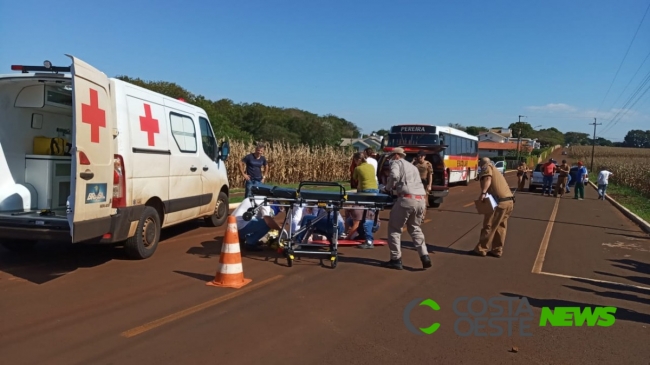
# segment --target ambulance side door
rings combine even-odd
[[[209,121],[206,116],[198,114],[200,134],[200,141],[201,145],[199,153],[202,182],[202,204],[200,214],[214,214],[217,201],[220,190],[224,184],[223,177],[228,176],[219,170],[225,167],[225,162],[218,160],[218,146]]]
[[[114,159],[112,100],[107,76],[83,61],[67,54],[72,59],[73,105],[73,118],[71,160],[72,175],[68,211],[68,219],[71,229],[72,243],[102,236],[110,231],[112,207]]]

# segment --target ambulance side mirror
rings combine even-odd
[[[227,161],[229,154],[230,148],[229,143],[228,141],[224,141],[221,145],[219,149],[219,158],[223,161]]]

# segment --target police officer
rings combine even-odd
[[[505,178],[495,167],[491,165],[489,158],[485,157],[480,160],[481,173],[479,177],[481,190],[480,200],[485,199],[488,193],[495,199],[498,205],[494,209],[492,213],[484,216],[483,226],[478,243],[474,250],[467,252],[472,255],[483,256],[487,254],[496,257],[501,257],[506,237],[507,225],[507,221],[513,210],[514,206],[514,197]]]
[[[559,174],[554,194],[555,198],[559,195],[560,198],[562,198],[565,192],[567,185],[568,177],[569,179],[570,166],[568,165],[566,160],[562,160],[562,165],[558,166],[558,170]]]
[[[403,148],[393,148],[391,155],[390,174],[385,188],[386,192],[396,191],[397,199],[390,212],[388,227],[388,243],[391,253],[391,260],[381,266],[402,270],[401,255],[401,241],[402,227],[406,226],[407,230],[412,238],[415,246],[419,253],[423,268],[428,268],[432,266],[428,253],[423,232],[420,227],[426,210],[426,191],[422,183],[418,169],[412,164],[404,160],[405,154]]]
[[[433,179],[433,168],[430,162],[426,160],[426,152],[421,150],[418,154],[417,160],[414,160],[413,165],[416,166],[419,172],[422,183],[426,190],[427,194],[431,191]],[[427,198],[426,200],[426,206],[429,206]]]

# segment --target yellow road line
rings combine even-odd
[[[431,219],[425,219],[423,223],[426,223],[431,222]]]
[[[472,203],[469,203],[463,206],[464,207],[469,207],[474,205],[474,202],[470,202]]]
[[[224,302],[271,283],[283,277],[285,275],[279,275],[243,288],[239,290],[186,309],[180,311],[137,327],[131,329],[121,333],[122,337],[130,338],[138,335],[171,322],[177,320],[195,313],[210,307]]]
[[[555,204],[548,223],[536,258],[532,272],[537,274],[541,273],[541,270],[544,262],[545,256],[553,227],[555,219],[559,205],[561,199],[556,199]]]

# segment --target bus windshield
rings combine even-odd
[[[435,126],[423,125],[397,125],[392,127],[388,135],[387,147],[427,146],[439,145],[439,139]]]

